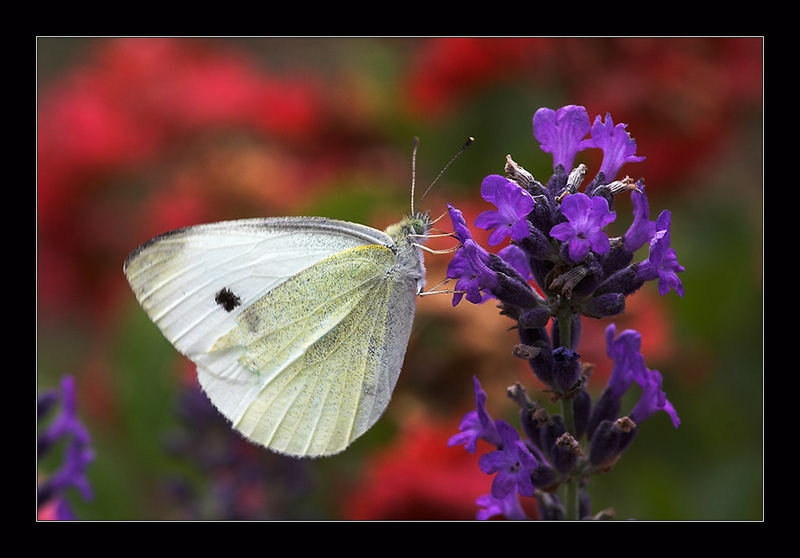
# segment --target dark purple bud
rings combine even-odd
[[[592,465],[597,467],[605,464],[617,456],[617,449],[619,442],[620,434],[618,430],[614,428],[614,423],[609,420],[604,420],[596,428],[591,438],[589,454],[589,460]]]
[[[610,251],[602,255],[601,260],[603,276],[608,277],[620,270],[631,263],[634,254],[626,246],[621,236],[610,239]]]
[[[541,307],[537,307],[526,310],[520,315],[519,324],[521,328],[541,328],[545,327],[550,318],[550,313],[549,309]]]
[[[632,420],[627,417],[623,417],[614,421],[606,420],[600,423],[593,435],[590,446],[589,459],[591,464],[596,467],[608,465],[613,461],[630,442],[635,435],[636,429],[636,425]]]
[[[597,173],[597,174],[593,180],[586,186],[585,191],[587,195],[591,196],[596,188],[608,182],[602,170]]]
[[[531,474],[531,481],[534,486],[544,489],[551,487],[555,483],[557,476],[556,472],[549,466],[543,462],[539,461]]]
[[[612,395],[608,389],[605,389],[592,408],[586,427],[586,432],[587,438],[592,438],[595,430],[601,422],[608,420],[615,420],[619,415],[621,404],[620,399]]]
[[[585,431],[588,424],[591,408],[591,397],[585,389],[581,389],[572,401],[575,430],[575,438],[580,439]]]
[[[609,293],[595,296],[581,304],[581,313],[587,317],[599,319],[605,317],[613,316],[622,313],[625,307],[626,296],[621,293]]]
[[[541,349],[539,355],[528,361],[537,378],[544,383],[549,385],[552,381],[553,369],[553,364],[552,349],[549,336],[545,328],[519,328],[518,332],[521,343],[525,345],[537,347]]]
[[[541,298],[525,279],[511,266],[506,263],[503,259],[494,254],[489,254],[488,266],[490,270],[494,272],[498,283],[490,289],[492,294],[498,298],[503,303],[520,308],[531,308],[539,305]]]
[[[552,452],[552,464],[557,471],[563,474],[570,472],[573,468],[578,459],[582,454],[580,445],[570,433],[564,433],[555,442]]]
[[[549,192],[545,191],[543,195],[534,196],[535,205],[532,211],[528,214],[527,218],[530,224],[536,229],[541,232],[546,232],[550,230],[555,223],[554,219],[556,215],[559,206]]]
[[[579,380],[580,372],[579,354],[565,347],[557,347],[553,352],[554,367],[553,372],[553,386],[559,393],[566,394],[572,389]]]
[[[563,190],[566,186],[568,175],[563,165],[561,164],[556,164],[554,168],[554,172],[547,184],[547,188],[551,195],[555,196]]]
[[[547,423],[549,416],[546,409],[533,405],[521,408],[520,415],[520,419],[523,430],[530,441],[541,450],[541,428]]]
[[[535,281],[546,293],[550,293],[547,287],[547,283],[548,277],[555,265],[554,262],[547,260],[539,260],[531,258],[530,263],[531,272]]]
[[[550,240],[542,231],[532,224],[529,219],[529,235],[523,238],[518,241],[519,246],[530,256],[535,259],[542,260],[554,260],[557,254]]]
[[[545,453],[548,457],[552,457],[552,450],[555,445],[557,439],[566,432],[566,428],[563,422],[563,418],[559,415],[549,416],[549,420],[540,427],[540,442],[539,446]]]
[[[633,264],[615,273],[600,284],[594,292],[595,296],[611,293],[620,293],[626,296],[636,291],[644,284],[644,280],[640,279],[637,273],[637,264]]]

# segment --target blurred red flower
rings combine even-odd
[[[312,137],[325,112],[315,83],[306,78],[271,76],[239,53],[202,40],[133,38],[96,41],[89,60],[57,79],[40,94],[37,128],[38,181],[37,188],[39,291],[41,305],[45,310],[64,309],[77,310],[83,315],[103,314],[120,279],[122,262],[131,249],[150,236],[196,222],[212,213],[225,214],[224,206],[235,205],[237,198],[229,189],[214,196],[195,195],[208,185],[185,180],[185,169],[202,162],[204,137],[232,130],[291,143],[293,138]],[[301,183],[299,178],[287,179],[286,170],[280,177],[284,188]],[[234,194],[253,196],[241,187]],[[300,164],[286,164],[287,169],[302,169]]]
[[[615,122],[627,123],[639,149],[648,158],[635,172],[654,184],[669,182],[671,188],[679,187],[679,178],[690,173],[720,146],[728,133],[740,125],[743,112],[758,113],[762,99],[763,41],[759,38],[539,38],[533,39],[435,38],[423,44],[407,77],[413,111],[430,118],[440,118],[459,113],[471,98],[481,91],[501,83],[547,91],[562,91],[560,105],[576,104],[585,106],[592,117],[610,112]],[[650,189],[649,195],[657,195],[657,189]],[[531,106],[531,115],[539,107]]]
[[[467,453],[463,447],[446,447],[447,440],[458,431],[459,416],[451,421],[437,422],[417,420],[402,430],[392,445],[371,455],[365,462],[363,480],[343,500],[342,514],[345,519],[360,520],[474,520],[478,509],[475,500],[490,491],[492,477],[481,472],[478,467],[479,456],[495,448],[480,440],[475,454]],[[529,498],[527,512],[535,515],[535,503]]]

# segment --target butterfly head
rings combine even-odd
[[[432,223],[430,216],[428,212],[415,212],[414,214],[406,215],[401,221],[386,228],[385,232],[390,236],[397,241],[410,239],[414,243],[419,244],[424,243],[427,235],[431,229]]]

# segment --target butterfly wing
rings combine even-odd
[[[298,273],[295,277],[272,290],[242,313],[236,326],[197,361],[200,381],[207,393],[240,432],[250,439],[279,452],[299,456],[331,455],[342,450],[374,424],[387,406],[398,377],[411,329],[414,311],[414,285],[392,273],[397,258],[389,248],[379,245],[367,245],[340,252]]]
[[[391,238],[379,231],[353,223],[306,217],[232,221],[187,228],[162,235],[140,247],[126,261],[125,272],[140,304],[176,348],[197,363],[199,381],[215,406],[248,438],[277,451],[293,455],[328,455],[342,450],[374,423],[386,407],[400,371],[414,315],[414,287],[400,274],[390,272],[397,267]]]
[[[340,251],[367,244],[387,244],[392,240],[380,231],[357,224],[321,218],[297,217],[283,217],[220,222],[183,228],[160,235],[133,251],[125,262],[124,271],[137,298],[147,314],[158,326],[166,337],[181,353],[190,357],[207,352],[221,336],[234,325],[239,314],[251,304],[300,271]]]

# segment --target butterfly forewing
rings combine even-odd
[[[361,225],[320,218],[288,217],[221,222],[180,229],[155,238],[134,251],[125,263],[125,273],[137,298],[149,316],[181,353],[189,356],[206,352],[231,328],[242,311],[265,294],[303,269],[340,251],[367,244],[385,244],[391,241],[384,233]]]

